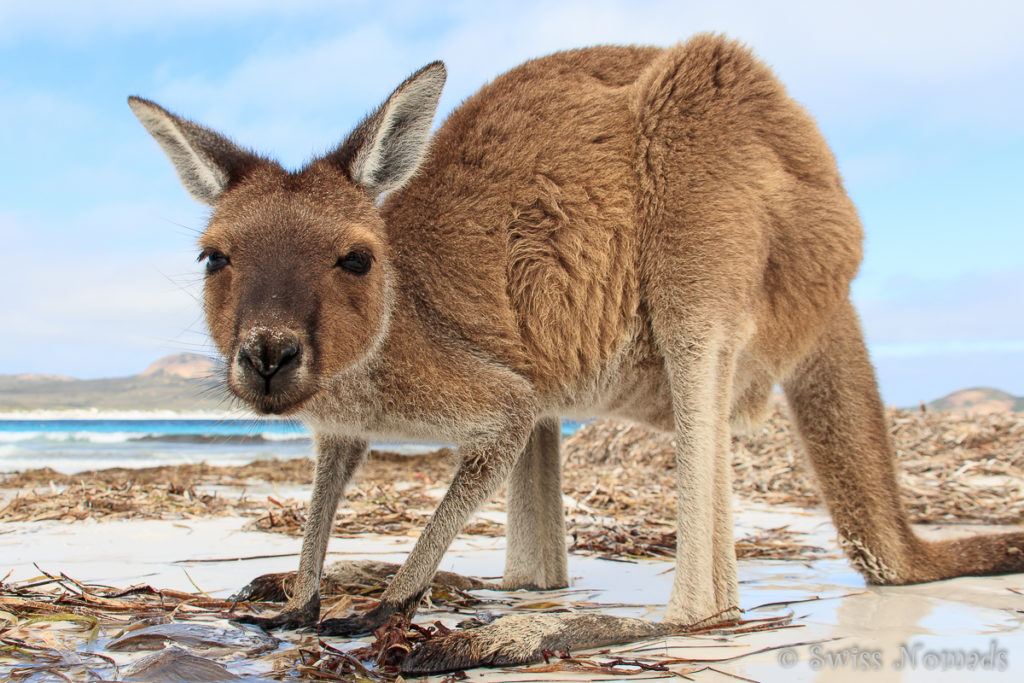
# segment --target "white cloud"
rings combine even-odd
[[[308,15],[338,7],[339,3],[328,0],[223,0],[150,0],[146,2],[126,2],[122,0],[92,0],[85,2],[70,0],[14,0],[0,3],[0,41],[52,39],[87,42],[129,32],[162,31],[202,23],[216,25],[228,23],[239,24],[256,17],[283,18]],[[350,6],[367,4],[347,1]]]
[[[671,44],[699,31],[726,31],[790,64],[811,67],[840,63],[919,78],[945,80],[1021,55],[1020,35],[1024,6],[1013,0],[992,0],[972,4],[958,0],[914,1],[863,0],[856,3],[823,3],[817,0],[793,0],[783,4],[744,0],[724,0],[712,3],[689,0],[535,0],[483,3],[467,0],[434,5],[406,0],[291,0],[153,0],[136,4],[117,0],[94,0],[84,3],[54,0],[18,1],[0,3],[0,37],[26,41],[69,36],[97,42],[125,32],[167,32],[200,26],[246,27],[256,21],[303,22],[338,27],[377,24],[406,37],[418,26],[455,29],[436,33],[438,44],[454,38],[466,45],[479,47],[474,53],[477,62],[489,63],[510,51],[532,54],[598,42]]]
[[[345,22],[343,9],[305,4],[310,20],[338,26],[339,31],[298,46],[261,42],[250,56],[217,78],[175,73],[155,92],[171,106],[235,132],[240,137],[265,138],[269,144],[294,151],[332,142],[406,75],[430,59],[443,58],[449,63],[450,79],[442,109],[453,106],[488,79],[526,59],[562,49],[599,43],[672,44],[698,31],[723,31],[746,42],[778,70],[797,98],[828,119],[863,121],[909,107],[935,123],[981,119],[998,128],[1017,127],[1024,112],[1024,94],[1016,84],[1024,64],[1024,48],[1017,29],[1024,24],[1024,4],[997,1],[969,7],[960,2],[898,3],[882,2],[843,3],[677,2],[574,1],[557,3],[535,1],[514,3],[461,2],[438,9],[407,3],[358,4],[360,22]],[[261,3],[246,15],[271,15],[275,10]],[[185,7],[185,14],[204,11],[196,4]]]
[[[906,277],[890,278],[884,287],[867,296],[853,296],[863,320],[866,335],[873,348],[891,355],[906,355],[918,349],[922,354],[1007,352],[1019,350],[1024,338],[1024,318],[1019,294],[1024,273],[1019,268],[947,278],[938,277],[926,278]]]
[[[900,342],[878,343],[869,345],[874,358],[913,358],[935,356],[1004,354],[1009,353],[1024,354],[1024,339],[956,339],[952,340],[936,340],[912,342]]]
[[[124,373],[125,358],[132,358],[135,364],[161,354],[206,346],[199,296],[201,278],[190,239],[180,235],[181,246],[162,250],[140,249],[133,239],[70,240],[34,216],[1,216],[0,230],[19,237],[17,249],[0,250],[0,289],[4,294],[4,306],[0,308],[0,373],[43,372],[90,376]],[[130,235],[143,211],[136,207],[112,207],[97,210],[91,220],[121,218],[128,224],[108,227],[115,233]]]
[[[965,387],[990,386],[1024,396],[1024,320],[1019,294],[1023,272],[1019,268],[960,276],[923,278],[903,276],[889,279],[885,286],[868,296],[855,296],[873,361],[876,367],[883,395],[887,403],[902,406],[916,405],[919,400],[928,401]]]
[[[1024,352],[957,353],[940,353],[910,356],[896,356],[876,355],[873,359],[877,369],[883,397],[887,404],[901,406],[914,406],[920,401],[929,401],[963,388],[982,386],[997,388],[1018,395],[1024,395]]]
[[[222,131],[243,144],[283,158],[287,165],[297,165],[316,151],[324,151],[338,142],[370,109],[381,101],[413,69],[402,56],[402,48],[396,37],[380,26],[371,24],[357,27],[346,33],[312,44],[269,47],[253,54],[213,81],[194,74],[171,78],[146,95],[183,115]]]
[[[6,251],[9,253],[16,251],[24,245],[28,243],[28,234],[23,225],[23,221],[10,214],[4,214],[0,213],[0,244],[4,245]]]

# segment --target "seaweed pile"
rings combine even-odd
[[[282,603],[262,601],[284,585],[268,580],[244,599],[218,600],[201,591],[190,593],[138,585],[123,589],[80,582],[66,575],[41,571],[40,576],[20,582],[0,582],[0,669],[11,681],[148,680],[154,681],[299,680],[384,682],[399,679],[402,665],[418,646],[454,633],[482,627],[505,615],[556,612],[582,614],[618,606],[573,600],[573,591],[550,595],[546,602],[533,602],[533,597],[513,594],[483,598],[465,591],[489,584],[450,573],[437,574],[421,613],[450,616],[462,613],[466,618],[449,626],[429,616],[420,624],[395,616],[368,639],[351,642],[325,641],[314,634],[286,631],[276,637],[226,620],[232,614],[281,608]],[[761,631],[793,628],[791,613],[736,621],[686,632],[689,637],[709,636],[706,647],[723,649],[721,658],[686,659],[657,653],[665,648],[641,642],[628,652],[602,650],[588,654],[556,650],[543,652],[544,664],[515,670],[519,674],[569,672],[615,678],[656,671],[676,676],[712,668],[714,664],[764,651],[746,649],[740,654],[721,637]],[[351,563],[329,574],[323,585],[322,619],[373,608],[396,564]],[[447,683],[468,678],[458,670],[442,679]],[[795,647],[805,643],[791,643],[777,647]],[[286,583],[289,575],[274,575]]]
[[[1024,413],[977,414],[889,410],[890,431],[896,452],[896,465],[905,504],[914,523],[962,522],[1021,523],[1024,519]],[[672,496],[671,470],[675,459],[672,436],[626,423],[604,420],[587,424],[565,442],[567,493],[584,503],[627,511],[646,500],[645,490],[661,488],[663,501]],[[778,407],[755,434],[735,440],[733,452],[734,492],[742,499],[774,505],[821,506],[821,500],[787,414]]]
[[[312,462],[305,460],[256,462],[244,467],[217,467],[208,465],[110,470],[67,476],[48,470],[33,470],[9,477],[0,486],[18,491],[0,509],[0,522],[13,521],[149,518],[189,518],[214,515],[233,515],[253,518],[248,528],[297,535],[304,530],[306,504],[277,497],[248,498],[245,489],[259,483],[308,484],[312,476]],[[973,415],[892,410],[890,416],[900,482],[911,520],[920,523],[955,522],[1020,523],[1024,516],[1024,415],[1018,413]],[[671,557],[674,551],[674,451],[671,436],[629,424],[606,420],[589,423],[564,442],[564,491],[570,500],[569,525],[573,551],[620,557]],[[364,534],[410,535],[423,528],[453,468],[450,451],[433,454],[410,456],[375,451],[360,476],[348,492],[333,533],[348,537]],[[785,413],[777,409],[756,435],[736,440],[733,454],[734,488],[740,499],[773,505],[817,506],[821,503]],[[741,557],[784,558],[821,556],[822,549],[803,544],[795,533],[782,528],[770,538],[742,539],[736,546]],[[504,527],[492,517],[476,516],[463,532],[470,535],[501,535]],[[486,509],[503,511],[504,499],[500,494]],[[223,494],[221,487],[233,487],[240,495]]]

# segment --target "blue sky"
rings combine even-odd
[[[38,372],[93,377],[135,374],[158,356],[186,350],[209,351],[197,300],[202,282],[193,246],[207,211],[187,197],[172,169],[124,103],[128,94],[144,95],[294,166],[334,145],[405,76],[432,59],[445,59],[449,72],[442,115],[492,77],[524,60],[560,49],[600,43],[672,44],[698,31],[716,30],[749,43],[816,118],[832,146],[867,230],[866,258],[854,290],[887,402],[906,405],[966,386],[991,385],[1024,395],[1024,222],[1020,208],[1024,183],[1024,4],[1017,2],[660,2],[631,1],[408,2],[322,2],[315,0],[153,0],[143,3],[6,0],[0,4],[0,331],[0,373]]]

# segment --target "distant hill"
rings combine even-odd
[[[87,409],[114,410],[173,410],[180,411],[203,410],[227,410],[229,406],[221,381],[216,375],[216,362],[198,354],[187,353],[169,356],[156,361],[140,374],[128,377],[88,380],[81,380],[51,375],[0,375],[0,412],[31,410]]]
[[[21,375],[7,376],[16,380],[28,382],[42,382],[51,381],[70,382],[75,381],[74,378],[59,375],[41,374],[19,374]]]
[[[927,407],[931,410],[940,411],[965,411],[983,413],[991,413],[1017,411],[1024,411],[1024,397],[1018,397],[998,389],[979,387],[959,390],[928,403]]]
[[[218,373],[218,361],[199,354],[183,353],[168,356],[155,361],[138,375],[127,377],[90,380],[80,380],[62,376],[37,374],[0,375],[0,412],[67,409],[132,410],[219,411],[232,407]],[[928,403],[927,408],[934,411],[995,412],[1024,411],[1024,399],[993,388],[971,388],[957,391]]]
[[[154,362],[142,372],[140,376],[174,376],[189,379],[205,379],[213,377],[217,368],[217,363],[209,357],[193,353],[183,353],[164,357]]]

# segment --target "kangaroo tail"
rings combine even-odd
[[[1024,572],[1024,532],[976,536],[962,539],[930,542],[918,538],[910,527],[900,499],[894,468],[895,455],[874,373],[852,305],[847,301],[833,318],[815,346],[783,383],[787,400],[837,530],[840,543],[853,565],[873,584],[909,584],[967,575],[985,575]]]

